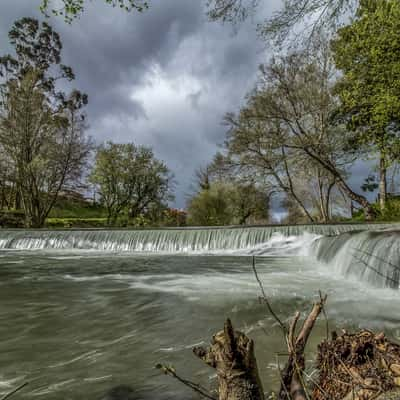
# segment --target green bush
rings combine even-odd
[[[46,227],[49,228],[101,228],[107,226],[107,218],[48,218],[46,221]]]
[[[400,221],[400,198],[392,198],[387,201],[385,209],[379,212],[378,220],[387,222],[396,221]]]

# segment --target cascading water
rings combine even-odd
[[[318,260],[326,263],[336,271],[346,276],[353,276],[363,281],[366,281],[377,287],[384,287],[399,288],[400,280],[400,230],[389,230],[381,232],[374,231],[354,232],[344,233],[337,236],[327,236],[317,239],[312,245],[312,252]]]
[[[392,224],[367,224],[359,225],[344,224],[340,225],[313,225],[257,227],[199,228],[153,230],[73,230],[68,231],[24,230],[0,230],[0,250],[61,250],[113,252],[138,252],[180,254],[218,254],[272,256],[286,256],[299,255],[310,256],[325,264],[335,271],[348,276],[354,276],[375,286],[398,288],[400,279],[400,225]]]
[[[168,252],[172,253],[195,252],[234,251],[258,249],[262,252],[263,244],[268,248],[272,238],[281,237],[283,242],[291,241],[295,242],[295,238],[304,234],[321,235],[335,235],[360,229],[365,230],[389,229],[395,225],[375,225],[371,224],[359,225],[342,224],[344,225],[311,225],[229,228],[209,228],[150,230],[114,230],[50,231],[42,230],[38,231],[0,230],[0,249],[32,250],[37,249],[79,249],[84,250],[146,252]]]

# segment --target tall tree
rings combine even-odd
[[[378,1],[362,0],[355,20],[349,25],[339,30],[336,38],[332,43],[335,62],[342,75],[335,89],[341,100],[340,110],[346,120],[348,128],[356,132],[355,145],[361,146],[366,145],[375,149],[379,154],[379,169],[380,173],[379,188],[381,209],[385,207],[387,188],[387,168],[400,157],[400,6],[400,2],[396,0],[384,0]]]
[[[262,173],[268,174],[281,189],[292,196],[312,222],[312,216],[300,197],[293,182],[293,173],[298,167],[298,160],[309,159],[312,164],[324,169],[349,198],[359,203],[365,210],[367,219],[373,217],[373,209],[365,197],[352,189],[346,180],[345,170],[355,160],[356,155],[348,152],[349,133],[342,126],[332,126],[331,115],[336,106],[335,100],[330,93],[332,68],[329,56],[324,49],[313,54],[307,53],[294,53],[271,62],[261,69],[262,77],[257,89],[249,96],[247,105],[243,108],[238,116],[228,116],[230,130],[227,143],[229,152],[238,164]]]
[[[61,0],[60,2],[51,0],[41,0],[40,7],[40,11],[47,16],[51,14],[64,17],[66,22],[71,23],[74,19],[78,17],[84,12],[85,8],[85,4],[88,0]],[[145,0],[104,0],[105,3],[129,12],[135,10],[141,12],[148,8],[148,2]]]
[[[10,42],[15,50],[15,55],[7,55],[0,58],[1,93],[0,108],[0,146],[12,164],[14,184],[26,216],[26,226],[39,227],[43,225],[61,190],[75,182],[81,174],[90,150],[90,141],[84,137],[85,126],[83,108],[87,102],[87,96],[77,91],[67,94],[58,90],[57,83],[60,79],[71,80],[75,77],[71,68],[61,64],[61,54],[62,44],[59,36],[49,25],[30,18],[24,18],[15,22],[9,34]]]
[[[127,212],[130,218],[136,218],[150,211],[154,212],[154,208],[166,206],[167,201],[172,198],[171,192],[172,178],[167,166],[162,162],[156,159],[151,149],[145,147],[137,146],[132,143],[128,144],[117,144],[109,142],[98,148],[94,167],[89,180],[97,186],[101,197],[101,201],[108,211],[108,224],[115,224],[122,212]]]
[[[78,180],[80,176],[90,149],[90,144],[84,137],[79,100],[74,93],[68,101],[68,106],[60,112],[53,109],[46,95],[38,86],[41,74],[32,70],[24,75],[23,80],[13,81],[8,84],[4,98],[0,122],[0,142],[5,153],[11,160],[15,173],[16,184],[20,194],[23,208],[26,216],[26,226],[31,227],[42,227],[57,198],[60,191]]]

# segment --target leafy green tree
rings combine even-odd
[[[59,34],[52,29],[50,25],[45,22],[41,23],[35,19],[31,18],[22,18],[14,23],[8,35],[11,46],[15,49],[15,54],[6,54],[0,58],[0,75],[6,82],[23,79],[24,75],[32,70],[36,70],[37,80],[37,84],[47,95],[52,96],[59,101],[64,100],[65,96],[62,92],[56,90],[56,83],[62,80],[72,81],[75,77],[71,68],[61,63],[61,58],[62,44]]]
[[[64,17],[66,22],[70,23],[76,18],[80,16],[85,9],[85,3],[89,0],[60,0],[61,6],[60,6],[58,1],[46,0],[41,0],[40,7],[41,12],[47,16],[51,14]],[[135,10],[141,12],[148,8],[148,2],[145,0],[104,0],[105,3],[129,12]]]
[[[365,145],[376,150],[380,156],[379,166],[380,174],[379,190],[381,209],[385,207],[387,187],[387,169],[400,155],[400,137],[399,133],[400,113],[400,2],[396,0],[384,0],[378,1],[362,0],[355,19],[351,24],[340,29],[332,45],[336,66],[342,73],[342,77],[338,82],[335,89],[341,100],[340,111],[343,115],[349,128],[354,131],[356,136],[354,142],[357,147]]]
[[[109,224],[115,224],[119,216],[125,211],[133,219],[148,213],[153,214],[158,209],[164,210],[168,201],[172,198],[171,193],[172,178],[168,169],[164,163],[156,159],[151,149],[133,144],[117,144],[109,142],[98,147],[94,166],[89,179],[98,189],[102,203],[107,209]]]
[[[228,199],[232,196],[231,189],[224,185],[219,184],[215,184],[209,189],[203,190],[192,198],[189,203],[188,210],[188,221],[189,225],[200,226],[222,226],[231,224],[233,212],[229,205]]]
[[[15,54],[0,57],[0,74],[3,79],[0,89],[0,147],[11,164],[13,184],[17,191],[16,200],[20,201],[26,216],[26,225],[30,227],[41,227],[56,201],[60,191],[77,183],[83,171],[91,146],[90,141],[84,135],[85,127],[85,116],[82,110],[87,103],[87,96],[75,90],[69,94],[59,91],[56,86],[56,81],[63,79],[72,80],[74,76],[71,68],[61,64],[61,41],[57,33],[46,23],[40,24],[35,19],[23,18],[15,23],[9,34],[10,42],[15,47]]]
[[[265,222],[268,220],[269,198],[264,192],[251,183],[243,184],[236,182],[227,182],[215,181],[210,184],[209,189],[202,189],[190,199],[188,207],[188,221],[190,225],[205,226],[242,225],[249,223]]]

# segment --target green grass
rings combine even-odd
[[[107,226],[106,210],[101,206],[97,204],[93,204],[82,199],[75,199],[59,198],[46,221],[46,228],[99,228]]]
[[[57,203],[55,207],[50,212],[49,218],[85,218],[83,219],[92,218],[105,218],[107,213],[104,208],[99,205],[95,205],[82,203],[75,203],[77,202],[69,203],[64,201],[61,203]]]

